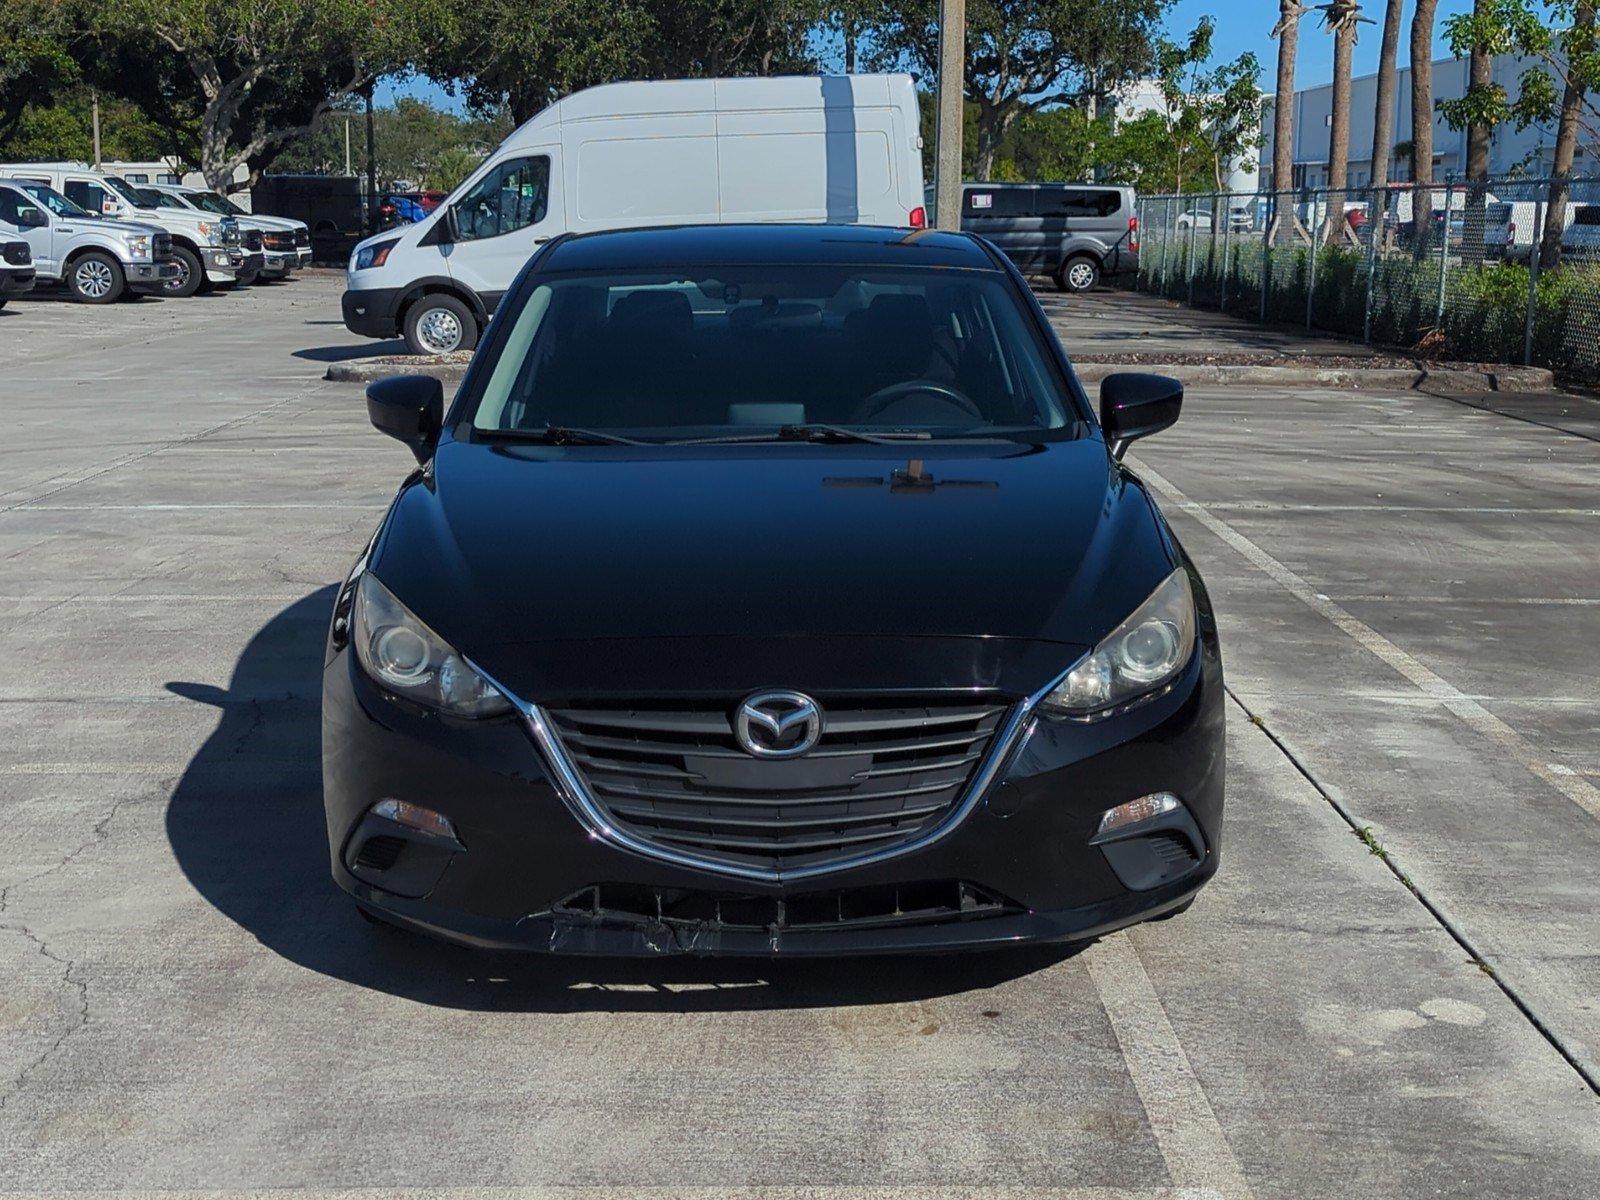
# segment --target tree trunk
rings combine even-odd
[[[974,178],[981,181],[988,181],[991,177],[994,162],[1011,120],[1012,110],[1005,105],[980,104],[977,120],[973,174]]]
[[[1490,151],[1490,126],[1471,122],[1466,131],[1466,175],[1469,184],[1463,222],[1463,256],[1466,261],[1480,264],[1484,256],[1485,224]],[[1492,85],[1492,57],[1483,47],[1475,45],[1469,54],[1469,94],[1480,94]],[[1474,0],[1474,16],[1481,20],[1488,18],[1489,0]]]
[[[1569,189],[1585,95],[1585,90],[1575,73],[1569,71],[1563,94],[1551,172],[1552,178],[1549,201],[1541,234],[1540,261],[1542,268],[1553,268],[1559,264]],[[1596,22],[1596,6],[1593,0],[1579,0],[1575,10],[1573,28],[1568,37],[1568,45],[1581,44],[1591,36]]]
[[[1274,115],[1272,189],[1275,194],[1271,219],[1277,227],[1273,240],[1282,240],[1286,233],[1282,216],[1283,196],[1292,191],[1294,96],[1295,62],[1298,44],[1299,22],[1305,10],[1298,0],[1280,0],[1280,19],[1274,31],[1279,40]]]
[[[1426,256],[1432,231],[1432,209],[1433,153],[1434,108],[1431,70],[1434,27],[1438,0],[1417,0],[1412,23],[1410,49],[1412,114],[1412,172],[1414,180],[1412,215],[1415,247],[1418,259]]]
[[[1335,39],[1329,142],[1328,207],[1322,241],[1332,241],[1342,234],[1345,223],[1345,206],[1347,199],[1352,65],[1359,7],[1355,0],[1337,0],[1329,11]]]
[[[1398,40],[1403,13],[1403,0],[1387,0],[1376,85],[1374,136],[1371,158],[1371,180],[1374,193],[1374,235],[1382,245],[1387,207],[1387,188],[1390,181],[1390,162],[1394,133],[1394,118]]]

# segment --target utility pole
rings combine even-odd
[[[365,95],[367,200],[366,222],[367,232],[371,233],[376,230],[377,210],[376,167],[375,154],[375,130],[373,100],[373,86],[369,84]]]
[[[92,128],[93,164],[96,170],[101,169],[102,161],[100,111],[97,90],[91,93],[92,103]]]
[[[351,150],[351,120],[347,114],[344,121],[344,172],[347,176],[353,174]]]
[[[965,32],[965,0],[940,0],[939,59],[935,170],[936,227],[947,230],[960,230],[963,123]]]

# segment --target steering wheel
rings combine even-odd
[[[969,397],[953,386],[929,379],[913,379],[885,386],[871,394],[863,400],[857,411],[856,420],[868,421],[877,416],[899,399],[917,393],[928,393],[933,394],[970,417],[983,421],[983,414]]]

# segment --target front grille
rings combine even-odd
[[[250,229],[243,232],[243,245],[246,250],[253,253],[260,252],[263,248],[263,239],[262,232],[258,229]]]
[[[17,266],[25,266],[31,263],[30,246],[24,241],[8,241],[3,248],[3,259],[7,264]]]
[[[272,231],[263,234],[263,241],[266,248],[276,251],[293,251],[295,244],[294,234],[288,232]]]
[[[994,699],[916,704],[903,700],[867,704],[857,699],[824,706],[823,734],[815,748],[799,758],[755,759],[737,746],[730,718],[736,699],[722,706],[556,709],[549,713],[555,731],[597,803],[619,827],[652,844],[702,861],[774,872],[817,866],[911,842],[943,820],[962,799],[1007,710]]]
[[[153,236],[152,247],[152,255],[155,260],[164,260],[172,257],[172,240],[170,234],[158,233]]]

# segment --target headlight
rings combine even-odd
[[[379,242],[360,248],[356,253],[353,260],[352,270],[360,270],[381,267],[400,239],[397,238]]]
[[[1193,597],[1186,570],[1180,568],[1167,577],[1137,609],[1082,659],[1040,703],[1044,711],[1088,720],[1103,716],[1159,689],[1183,669],[1191,657],[1195,642],[1195,613]]]
[[[130,257],[136,260],[147,260],[151,258],[151,237],[144,235],[128,237],[127,242]]]
[[[352,640],[360,663],[376,682],[394,693],[455,716],[474,718],[496,716],[511,711],[510,701],[467,664],[461,656],[394,597],[369,571],[363,574],[356,588]]]

